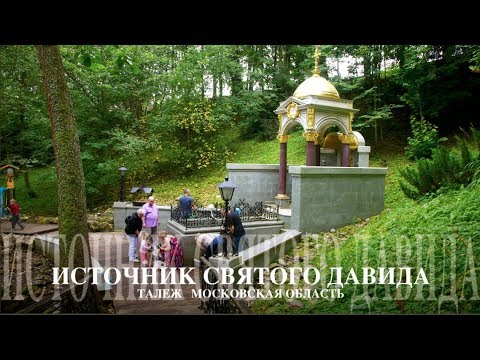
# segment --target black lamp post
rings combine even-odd
[[[226,226],[228,213],[228,203],[233,197],[234,191],[237,186],[233,183],[228,180],[227,176],[224,181],[220,184],[218,186],[222,198],[225,202],[225,213],[224,228],[227,232],[228,230]]]
[[[117,169],[120,173],[121,178],[120,179],[120,202],[124,202],[125,201],[124,188],[124,180],[125,174],[127,170],[128,169],[123,166]]]

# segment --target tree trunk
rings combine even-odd
[[[2,120],[2,122],[5,121],[3,115],[3,108],[4,104],[3,97],[3,90],[5,82],[4,82],[2,74],[3,74],[3,50],[1,46],[0,48],[0,117]],[[0,165],[3,165],[2,155],[2,151],[3,133],[0,133]],[[1,204],[0,204],[1,207],[3,205]]]
[[[56,166],[58,186],[57,190],[59,202],[59,229],[60,235],[66,238],[60,242],[60,262],[61,266],[85,267],[90,265],[90,251],[88,245],[88,230],[83,168],[80,155],[80,148],[70,95],[64,75],[64,68],[58,46],[36,46],[42,76],[45,88],[52,129],[52,136]],[[76,242],[73,258],[69,258],[70,248],[74,244],[73,239],[80,236],[87,240],[85,254],[80,240]]]
[[[19,152],[20,158],[24,160],[25,171],[24,174],[24,185],[27,190],[31,190],[29,179],[28,168],[28,162],[25,156],[25,147],[24,143],[25,133],[25,112],[26,112],[24,95],[26,91],[26,72],[24,71],[20,74],[19,83],[20,88],[19,111],[19,129],[20,141]]]
[[[25,145],[24,147],[25,127],[25,103],[24,99],[25,85],[25,80],[26,74],[24,70],[20,75],[19,82],[20,91],[19,106],[19,135],[20,141],[19,148],[20,156],[23,160],[25,157],[24,151]]]
[[[206,65],[202,64],[202,77],[201,88],[202,98],[205,98],[205,66]],[[202,45],[201,44],[200,49],[202,60],[204,57],[204,46]]]
[[[399,45],[397,49],[396,56],[398,60],[399,64],[399,68],[402,69],[405,65],[405,45]]]
[[[373,86],[372,71],[371,56],[371,52],[369,52],[364,55],[363,59],[364,75],[364,85],[367,90]]]
[[[213,75],[212,78],[212,97],[215,99],[217,96],[217,80],[216,75]]]
[[[84,183],[84,176],[80,153],[80,148],[72,104],[65,76],[65,71],[58,46],[47,46],[37,45],[36,48],[45,89],[52,128],[52,138],[56,163],[58,202],[60,245],[60,266],[72,269],[76,267],[91,267],[90,250],[88,240],[88,231],[86,201]],[[95,312],[102,307],[96,286],[89,283],[90,287],[86,297],[81,301],[75,301],[73,297],[68,311],[77,312],[86,311]]]
[[[239,46],[235,46],[232,53],[231,54],[231,58],[238,66],[233,68],[230,75],[231,75],[231,95],[234,96],[238,96],[242,89],[242,72],[241,70],[242,68],[240,64],[240,51],[238,47]]]
[[[221,74],[219,78],[219,96],[222,97],[223,97],[223,75]]]
[[[320,75],[326,79],[328,80],[329,78],[327,62],[327,58],[326,55],[321,52],[319,58],[319,65]]]
[[[25,165],[24,174],[23,172],[24,180],[24,184],[26,189],[31,190],[31,185],[29,180],[29,176],[28,167],[29,166]]]
[[[374,121],[374,139],[376,145],[378,142],[378,121],[376,118]],[[376,113],[377,107],[377,100],[376,93],[377,89],[375,87],[375,91],[373,95],[374,97],[374,110]]]
[[[278,45],[273,45],[273,67],[276,68],[277,66],[278,50]]]

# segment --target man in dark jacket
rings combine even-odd
[[[178,198],[179,205],[181,212],[182,217],[183,219],[187,219],[191,217],[192,213],[192,211],[196,210],[193,199],[190,195],[190,190],[186,188],[184,190],[184,195]]]
[[[129,262],[139,262],[138,255],[138,236],[142,229],[143,223],[143,218],[145,215],[145,211],[141,208],[136,212],[129,216],[125,220],[126,225],[125,227],[125,231],[127,238],[129,242]]]
[[[225,227],[233,236],[233,243],[235,254],[236,255],[243,250],[245,234],[245,230],[240,217],[236,211],[229,211],[228,215],[227,215],[225,223]],[[222,209],[222,215],[224,216],[225,211],[226,210]]]

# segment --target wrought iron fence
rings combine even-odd
[[[200,308],[206,313],[216,314],[235,313],[251,313],[250,307],[246,303],[245,301],[231,297],[227,298],[211,296],[202,299],[202,302]],[[200,259],[200,269],[201,285],[202,293],[205,289],[211,295],[216,293],[216,290],[222,287],[221,283],[219,281],[219,276],[218,272],[206,258],[202,256]],[[208,268],[212,268],[208,275],[209,284],[204,280],[204,273]]]
[[[179,204],[175,205],[171,204],[171,219],[187,228],[214,227],[222,226],[224,219],[221,213],[222,206],[216,203],[212,206],[206,207],[198,205],[193,208],[191,214],[187,217],[184,216]],[[252,205],[246,202],[245,199],[241,199],[228,209],[239,210],[242,222],[269,221],[275,221],[279,219],[279,206],[266,205],[264,202],[256,202]]]
[[[246,202],[245,199],[241,199],[231,207],[235,210],[238,209],[240,210],[240,217],[242,222],[265,221],[275,221],[279,219],[279,206],[267,205],[263,202],[256,202],[252,205]]]

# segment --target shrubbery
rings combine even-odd
[[[428,194],[432,194],[437,193],[449,188],[457,188],[468,185],[479,178],[480,148],[480,132],[471,127],[471,131],[473,142],[473,150],[466,140],[456,137],[458,147],[460,151],[451,150],[445,147],[434,148],[432,151],[431,159],[419,159],[416,164],[416,168],[408,167],[400,170],[400,175],[405,181],[400,180],[400,186],[405,195],[410,198],[415,200]]]
[[[438,147],[440,142],[446,140],[446,138],[438,138],[438,131],[436,126],[428,122],[422,117],[419,121],[414,117],[412,117],[410,122],[412,131],[412,136],[408,138],[408,145],[406,148],[406,157],[411,160],[425,158],[430,158],[434,149]]]

